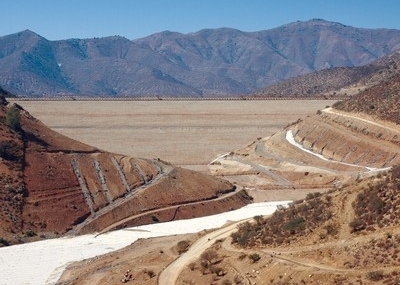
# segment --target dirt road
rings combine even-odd
[[[239,224],[247,220],[243,220],[229,225],[222,228],[214,231],[204,236],[199,239],[190,247],[188,251],[184,253],[161,272],[158,279],[158,285],[168,285],[175,284],[178,277],[183,268],[200,257],[201,254],[208,248],[218,239],[220,239],[229,236],[232,232],[236,230],[238,224]]]
[[[362,118],[359,116],[352,115],[349,113],[342,112],[338,110],[334,109],[330,107],[323,110],[321,111],[328,113],[337,115],[350,118],[368,123],[379,127],[384,128],[396,133],[400,133],[400,129],[393,124],[389,122],[383,122],[382,120],[380,124],[376,118],[367,118]],[[365,116],[365,114],[362,115]]]

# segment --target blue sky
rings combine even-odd
[[[6,35],[29,29],[50,40],[54,40],[74,38],[88,38],[118,35],[131,39],[140,38],[155,33],[167,30],[185,33],[195,32],[204,28],[230,27],[245,31],[256,31],[274,28],[298,20],[303,21],[315,18],[319,18],[361,28],[389,28],[400,29],[400,0],[0,0],[1,6],[1,13],[0,36]]]

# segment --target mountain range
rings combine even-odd
[[[369,29],[357,28],[319,19],[313,19],[308,21],[298,21],[272,29],[254,32],[245,32],[229,28],[207,29],[188,34],[166,31],[135,40],[130,40],[120,36],[86,39],[73,39],[50,41],[29,30],[0,37],[0,86],[14,94],[21,96],[91,96],[136,97],[145,96],[186,97],[237,96],[248,94],[293,77],[336,67],[351,67],[365,65],[395,51],[400,48],[400,31],[391,29]]]

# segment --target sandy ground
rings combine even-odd
[[[105,101],[18,101],[18,103],[36,117],[53,129],[70,137],[105,150],[131,156],[147,158],[159,158],[177,165],[192,165],[207,164],[217,156],[240,148],[259,137],[266,137],[280,130],[288,124],[333,104],[332,100],[270,100],[250,101],[243,100],[239,101]]]

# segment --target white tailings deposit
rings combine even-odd
[[[326,158],[322,155],[305,148],[303,145],[295,141],[292,130],[288,130],[286,134],[286,140],[291,144],[312,155],[316,156],[325,161],[341,164],[349,166],[359,167],[363,167],[369,171],[370,172],[375,172],[386,171],[391,169],[391,167],[381,168],[377,168],[369,167],[353,164],[346,163],[339,161],[337,161]]]
[[[278,205],[286,205],[291,201],[281,201],[277,202],[255,203],[236,210],[212,216],[135,227],[125,229],[111,232],[97,236],[95,234],[73,237],[58,238],[0,248],[0,285],[46,285],[55,284],[62,274],[68,264],[117,250],[133,243],[140,238],[146,238],[198,232],[206,229],[219,228],[230,221],[238,221],[260,215],[268,215],[273,213],[276,209]]]

